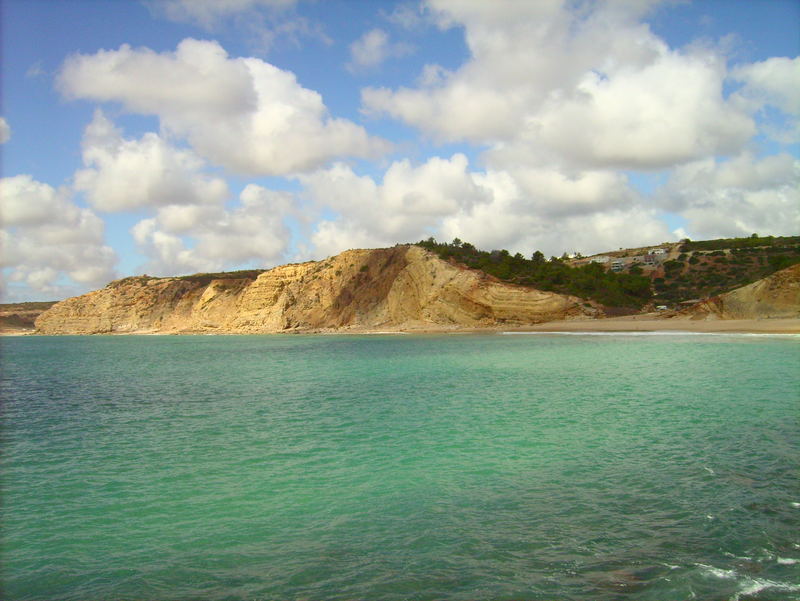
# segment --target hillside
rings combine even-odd
[[[753,237],[692,241],[686,240],[676,243],[663,243],[652,248],[622,249],[591,256],[572,259],[568,263],[575,267],[595,263],[603,265],[606,270],[642,276],[650,279],[653,304],[677,307],[683,302],[694,301],[715,296],[752,283],[800,261],[800,236],[788,237]]]
[[[33,332],[35,320],[40,314],[54,305],[56,301],[48,301],[46,302],[29,302],[5,304],[0,304],[0,333],[5,334],[13,333],[14,334]]]
[[[547,261],[541,252],[535,251],[529,260],[519,253],[512,256],[507,250],[482,251],[470,244],[457,239],[450,243],[439,243],[432,238],[417,243],[417,245],[437,254],[441,259],[485,272],[503,281],[523,286],[586,298],[603,305],[609,310],[616,308],[628,309],[634,312],[648,302],[652,295],[650,279],[634,273],[619,273],[606,269],[601,264],[587,261],[580,264],[572,264],[565,258],[552,257]]]
[[[796,318],[800,317],[800,262],[751,284],[705,300],[683,311],[679,317],[688,316],[694,319],[765,319]]]
[[[670,303],[716,296],[764,278],[780,270],[800,262],[800,237],[772,238],[762,238],[724,239],[681,243],[678,248],[679,254],[675,259],[664,263],[663,270],[653,274],[654,291],[659,300]]]
[[[35,320],[38,334],[155,333],[250,333],[421,329],[525,325],[577,317],[595,317],[601,310],[576,297],[503,283],[484,273],[448,263],[417,246],[398,246],[390,249],[352,250],[322,261],[282,266],[271,270],[165,278],[138,276],[112,282],[102,289],[58,303]]]

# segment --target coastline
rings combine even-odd
[[[505,332],[519,333],[532,332],[548,333],[641,332],[664,332],[766,334],[781,334],[800,335],[800,318],[751,319],[745,320],[695,320],[683,318],[658,318],[648,314],[614,318],[594,319],[578,319],[546,322],[533,325],[501,325],[481,327],[439,326],[420,323],[409,326],[383,326],[368,328],[354,327],[335,330],[292,330],[268,334],[350,335],[443,334],[493,334]],[[182,332],[163,332],[143,331],[100,334],[94,335],[259,335],[262,333],[188,331]],[[2,330],[0,336],[38,336],[33,330]]]
[[[556,332],[658,332],[663,331],[701,333],[738,333],[767,334],[800,334],[800,318],[753,319],[741,320],[697,320],[673,318],[657,319],[645,315],[591,320],[570,320],[559,322],[550,322],[517,328],[508,328],[507,331]]]

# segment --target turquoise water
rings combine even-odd
[[[553,600],[800,599],[800,339],[796,337],[709,335],[453,335],[423,336],[22,337],[2,339],[3,440],[2,577],[4,599],[337,599],[510,599]]]

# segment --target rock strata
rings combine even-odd
[[[755,319],[800,318],[800,264],[796,264],[750,284],[705,300],[682,312],[679,317],[695,319]]]
[[[59,302],[36,319],[37,334],[160,333],[260,333],[352,330],[407,330],[431,328],[477,328],[503,325],[518,326],[570,318],[595,317],[601,312],[578,298],[499,282],[483,273],[447,263],[418,246],[400,246],[386,249],[350,250],[325,260],[283,266],[246,277],[202,278],[156,278],[144,276],[120,279],[99,290]]]

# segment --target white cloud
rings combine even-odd
[[[770,138],[785,144],[797,143],[800,139],[800,82],[800,58],[773,57],[764,61],[741,66],[732,71],[731,78],[744,84],[732,97],[749,111],[759,111],[764,122],[761,128]],[[760,110],[767,106],[776,107],[782,113],[767,112]]]
[[[338,164],[331,168],[301,178],[308,194],[318,206],[335,212],[338,217],[319,223],[310,239],[318,254],[333,254],[351,247],[390,246],[399,242],[413,241],[428,237],[438,226],[445,217],[485,197],[490,192],[477,185],[467,169],[468,163],[465,155],[457,154],[449,159],[435,157],[416,167],[406,160],[391,163],[379,184],[367,176],[357,176],[349,166]]]
[[[534,249],[559,255],[566,250],[591,252],[616,248],[621,244],[646,244],[672,238],[654,210],[637,206],[641,201],[622,175],[595,171],[568,174],[551,169],[490,170],[484,173],[470,171],[466,157],[458,153],[449,159],[433,158],[418,167],[406,161],[395,162],[387,169],[380,183],[367,176],[358,176],[348,167],[341,165],[302,178],[307,193],[320,208],[334,212],[336,216],[318,224],[311,236],[315,257],[333,254],[348,248],[385,246],[434,236],[445,241],[457,237],[483,248],[504,248],[529,254]]]
[[[420,2],[397,3],[389,13],[384,13],[385,18],[390,22],[409,30],[420,29],[432,23],[432,19],[425,6]]]
[[[755,100],[760,104],[770,104],[779,108],[788,114],[800,115],[800,63],[800,57],[792,59],[784,57],[774,57],[761,62],[744,65],[737,68],[732,72],[732,79],[745,83],[745,88],[742,93]]]
[[[534,250],[540,250],[547,255],[560,255],[564,252],[594,253],[623,246],[636,246],[672,238],[654,209],[643,207],[640,199],[621,175],[602,172],[586,172],[569,175],[550,169],[520,169],[513,171],[491,171],[473,176],[477,184],[491,192],[487,199],[467,207],[443,220],[440,230],[442,239],[449,240],[455,237],[471,242],[480,248],[495,249],[503,248],[528,255]]]
[[[298,15],[293,8],[298,0],[143,0],[153,14],[176,22],[193,24],[209,31],[219,31],[232,22],[253,52],[260,54],[267,54],[279,40],[300,48],[302,40],[309,39],[328,45],[334,43],[327,35],[323,24]]]
[[[68,278],[82,287],[96,287],[104,284],[114,277],[115,252],[104,243],[104,224],[92,211],[76,206],[70,199],[66,190],[57,190],[46,184],[36,181],[29,174],[0,179],[0,216],[5,230],[1,242],[0,255],[4,272],[8,269],[10,281],[22,283],[30,290],[57,298],[65,294],[63,278]],[[73,293],[74,285],[65,288]]]
[[[118,212],[146,209],[154,212],[153,216],[140,221],[130,230],[139,251],[149,259],[142,269],[154,275],[175,275],[189,272],[229,270],[247,262],[259,266],[275,264],[285,254],[290,236],[284,221],[293,211],[291,194],[270,191],[252,184],[245,187],[236,203],[231,203],[230,192],[224,180],[206,175],[204,162],[190,151],[175,148],[155,133],[146,133],[139,139],[127,139],[102,112],[96,111],[94,118],[84,132],[83,155],[87,168],[75,172],[74,189],[84,192],[88,201],[96,208],[105,212]],[[39,219],[53,210],[51,206],[26,204],[20,194],[21,208],[17,209],[18,220]],[[32,206],[38,206],[36,215],[27,215]],[[225,208],[228,203],[235,204],[229,209]]]
[[[96,111],[93,121],[87,126],[83,141],[83,160],[87,168],[75,172],[74,185],[77,190],[86,192],[87,199],[95,208],[105,211],[122,211],[141,207],[174,204],[199,204],[224,202],[228,195],[227,185],[222,179],[209,177],[200,172],[204,163],[191,152],[174,148],[155,133],[147,133],[139,140],[128,140],[123,138],[121,132],[100,111]]]
[[[696,239],[736,236],[747,236],[754,232],[782,235],[795,235],[800,229],[800,161],[787,154],[771,156],[759,160],[747,153],[724,163],[709,158],[677,168],[666,185],[658,193],[658,198],[664,207],[681,215],[687,220],[686,230]]]
[[[363,128],[347,120],[330,117],[320,95],[299,85],[294,75],[257,58],[230,58],[217,42],[186,39],[179,44],[176,52],[156,53],[146,48],[135,50],[125,44],[117,50],[99,52],[93,55],[73,55],[66,60],[59,76],[59,87],[68,97],[121,102],[128,111],[158,115],[164,128],[173,134],[185,137],[197,152],[211,161],[241,174],[280,175],[318,168],[334,158],[348,156],[366,157],[375,156],[389,150],[388,142],[369,136]]]
[[[238,13],[246,12],[260,7],[275,8],[279,9],[289,7],[295,4],[297,0],[155,0],[147,3],[152,9],[175,21],[194,23],[210,29],[217,21]]]
[[[5,118],[0,117],[0,144],[3,144],[9,141],[11,137],[11,129],[7,122]]]
[[[239,205],[230,211],[221,206],[186,206],[172,205],[159,208],[155,217],[142,220],[133,227],[131,233],[141,252],[150,258],[143,270],[155,275],[172,275],[197,272],[213,272],[232,268],[247,263],[260,267],[274,266],[285,256],[291,238],[284,219],[292,212],[292,197],[287,193],[271,191],[251,183],[241,192]]]
[[[506,248],[513,252],[520,252],[528,256],[536,249],[548,256],[559,256],[564,252],[590,254],[626,247],[644,246],[655,242],[677,239],[669,231],[656,212],[642,207],[634,207],[622,210],[616,209],[590,214],[566,216],[557,220],[541,218],[530,212],[513,212],[513,203],[501,198],[491,204],[477,207],[473,212],[446,220],[443,225],[441,239],[449,240],[456,236],[474,243],[478,248],[491,249]]]
[[[49,185],[35,181],[29,174],[2,179],[2,195],[0,195],[0,219],[5,227],[28,226],[38,226],[57,218],[59,213],[66,212],[74,217],[76,208],[71,208],[65,199],[63,192],[57,191]]]
[[[398,58],[410,54],[413,50],[410,45],[403,43],[393,43],[389,41],[389,36],[384,30],[376,28],[367,32],[350,46],[351,62],[347,65],[349,70],[356,71],[368,69],[376,67],[389,58]]]
[[[595,73],[588,74],[578,85],[572,98],[561,101],[553,100],[543,105],[534,130],[550,149],[576,163],[629,168],[649,168],[677,164],[693,158],[736,152],[756,131],[751,119],[723,101],[721,93],[724,70],[714,67],[712,59],[684,56],[669,52],[650,65],[633,72],[620,72],[607,79]]]
[[[539,163],[549,161],[581,167],[660,168],[711,154],[736,152],[756,131],[747,111],[723,98],[724,61],[711,51],[698,49],[682,52],[671,50],[639,20],[651,3],[641,2],[588,4],[581,9],[559,2],[533,2],[485,3],[433,0],[428,3],[437,12],[441,26],[463,25],[471,58],[454,72],[438,72],[437,78],[423,77],[419,88],[368,88],[362,91],[362,102],[368,112],[388,114],[442,140],[482,143],[513,156],[521,148]],[[488,156],[500,162],[502,153]]]

